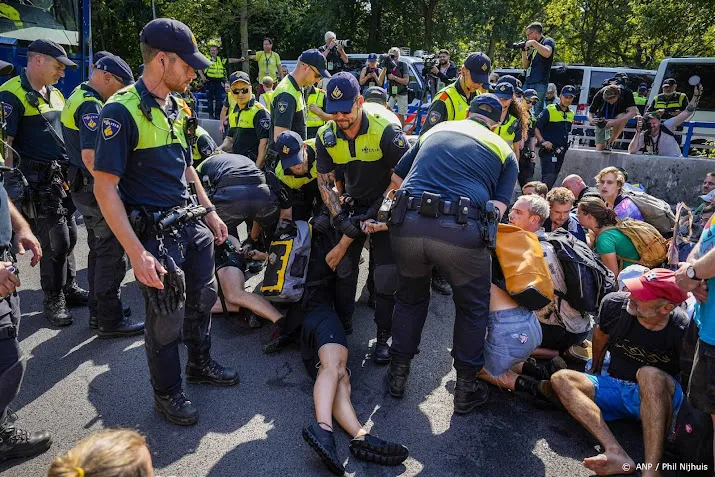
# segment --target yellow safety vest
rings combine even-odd
[[[98,103],[101,107],[104,103],[91,92],[82,88],[82,84],[87,84],[86,82],[77,86],[67,100],[61,114],[61,122],[66,128],[78,131],[79,127],[76,123],[75,118],[75,114],[80,105],[87,101],[92,101]],[[87,124],[89,128],[96,127],[96,125]]]
[[[391,126],[391,122],[382,116],[365,111],[368,127],[367,133],[358,135],[354,141],[355,145],[354,150],[357,156],[352,156],[349,145],[349,141],[338,136],[337,132],[337,128],[334,121],[329,121],[318,130],[317,134],[325,145],[325,132],[331,129],[336,138],[336,145],[326,149],[335,164],[347,164],[354,161],[373,162],[381,160],[383,155],[380,144],[383,133],[386,128]]]
[[[192,147],[192,156],[195,165],[210,156],[215,152],[215,142],[208,132],[200,126],[197,126],[196,131],[196,140]],[[205,143],[203,150],[199,150],[199,140],[202,136],[206,136],[211,139]]]
[[[205,69],[205,74],[208,78],[213,79],[224,79],[226,76],[226,68],[227,60],[218,56],[215,59],[210,57],[211,65]]]
[[[437,125],[419,137],[420,145],[432,135],[442,131],[448,131],[457,132],[473,138],[493,152],[499,157],[503,164],[509,156],[513,154],[511,147],[499,136],[481,124],[474,120],[470,119],[464,120],[444,122]]]
[[[296,105],[296,113],[301,113],[306,107],[305,101],[300,89],[296,89],[290,79],[291,75],[286,75],[279,83],[277,87],[274,90],[272,100],[282,93],[287,93],[294,97]],[[278,106],[279,112],[283,112],[280,106]],[[273,110],[273,104],[270,109]]]
[[[317,160],[314,160],[310,168],[308,175],[299,177],[290,174],[286,175],[283,169],[280,160],[275,169],[275,173],[278,179],[291,189],[296,190],[317,179]],[[314,151],[315,151],[315,138],[304,141],[305,145]]]
[[[573,123],[575,116],[574,112],[570,108],[565,114],[565,118],[563,110],[561,110],[559,105],[551,104],[546,107],[549,113],[549,122],[564,122]]]
[[[264,102],[265,102],[266,110],[271,113],[271,104],[273,100],[274,94],[274,90],[270,91],[265,92],[260,95],[265,97]]]
[[[507,116],[502,124],[498,128],[496,132],[505,142],[510,145],[513,144],[515,138],[516,126],[513,125],[518,119],[510,114],[507,114]]]
[[[238,105],[237,105],[229,111],[229,128],[239,128],[254,129],[254,115],[260,110],[265,110],[264,106],[253,98],[247,103],[246,109],[241,110]]]
[[[642,96],[637,93],[634,93],[634,101],[637,106],[641,106],[646,105],[647,101],[647,97],[646,96]]]
[[[311,104],[315,104],[319,106],[324,103],[325,94],[325,90],[318,88],[314,88],[312,94],[308,95],[306,102],[306,107],[308,108],[306,111],[306,127],[318,127],[322,126],[325,122],[317,115],[310,111],[309,107]]]
[[[457,82],[456,82],[447,86],[437,93],[436,97],[445,104],[447,111],[447,118],[444,120],[460,120],[468,118],[469,102],[465,97],[457,91],[456,86]]]

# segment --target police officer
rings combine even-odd
[[[652,111],[658,111],[662,109],[661,120],[666,120],[675,117],[687,108],[689,101],[686,94],[677,91],[677,81],[673,78],[668,78],[663,82],[662,93],[657,95],[653,102],[647,107],[647,112]]]
[[[196,126],[196,139],[193,144],[192,149],[192,154],[193,164],[195,168],[199,165],[206,159],[216,153],[219,149],[211,135],[204,129],[200,126]]]
[[[315,138],[317,131],[326,121],[320,116],[324,116],[325,102],[325,91],[315,84],[305,89],[304,96],[307,110],[306,115],[307,137],[309,139]]]
[[[88,267],[90,328],[97,329],[99,338],[107,338],[136,335],[143,331],[143,323],[134,323],[125,319],[120,296],[120,287],[126,271],[126,264],[124,251],[101,214],[93,192],[94,184],[93,172],[95,146],[99,131],[99,118],[104,102],[121,88],[134,83],[132,72],[127,63],[119,57],[110,55],[102,58],[96,63],[92,75],[88,81],[79,85],[69,97],[61,114],[62,129],[70,163],[68,175],[74,204],[83,216],[87,231],[87,239],[89,248]]]
[[[640,114],[644,114],[648,99],[648,93],[647,95],[648,87],[647,83],[644,82],[639,85],[638,90],[634,94],[634,100]]]
[[[337,74],[328,82],[326,112],[335,118],[319,129],[316,141],[318,184],[321,195],[330,212],[335,227],[352,240],[343,260],[348,260],[352,269],[352,297],[357,285],[359,260],[365,236],[361,229],[361,222],[375,219],[390,181],[391,171],[407,149],[408,143],[399,125],[392,124],[387,119],[363,110],[363,100],[358,82],[351,73],[343,72]],[[374,352],[375,361],[383,365],[390,361],[387,343],[392,330],[392,313],[397,274],[389,243],[389,233],[380,232],[371,234],[370,244],[376,266],[375,270],[377,342]],[[340,167],[344,175],[345,191],[352,199],[352,212],[348,205],[341,205],[338,195],[333,189],[336,167]]]
[[[69,326],[73,320],[66,306],[79,306],[88,304],[88,293],[76,284],[76,266],[73,250],[77,237],[77,227],[73,213],[75,209],[66,187],[67,154],[62,136],[61,113],[65,102],[62,93],[53,87],[64,74],[65,67],[77,68],[76,64],[69,60],[63,48],[50,40],[36,40],[28,46],[27,67],[17,76],[0,86],[0,100],[3,104],[7,123],[7,141],[19,155],[16,163],[13,153],[9,152],[5,160],[7,166],[15,164],[23,173],[29,183],[26,199],[21,199],[16,184],[6,184],[14,190],[10,197],[22,202],[22,212],[33,228],[45,252],[40,264],[41,284],[44,294],[44,312],[47,319],[55,326]]]
[[[229,133],[220,148],[224,151],[246,156],[252,159],[260,169],[265,160],[268,146],[268,138],[270,126],[270,116],[264,107],[255,98],[252,93],[252,88],[248,74],[244,72],[233,72],[230,79],[231,86],[230,92],[237,104],[228,112],[229,126]]]
[[[18,393],[26,365],[17,339],[21,314],[19,299],[16,289],[20,286],[19,274],[11,251],[14,232],[15,250],[24,255],[26,248],[34,253],[30,263],[33,268],[40,260],[42,252],[39,242],[32,232],[27,222],[9,199],[2,180],[0,176],[0,294],[4,297],[0,302],[0,461],[15,458],[27,458],[46,451],[51,446],[52,438],[48,432],[28,432],[16,427],[9,415],[9,405]],[[0,74],[9,75],[13,69],[11,64],[0,60]]]
[[[327,70],[325,57],[316,49],[311,49],[303,52],[300,56],[294,70],[283,78],[275,89],[271,111],[271,125],[270,144],[274,143],[278,135],[287,130],[295,131],[303,139],[307,139],[306,118],[306,104],[300,88],[312,85],[323,77],[331,77]]]
[[[378,114],[384,117],[393,124],[400,125],[400,121],[396,114],[387,106],[388,96],[384,88],[377,86],[372,86],[363,90],[363,99],[364,97],[363,109],[370,113]]]
[[[518,179],[520,187],[531,181],[534,175],[535,149],[536,141],[535,134],[535,130],[537,119],[534,113],[534,107],[539,100],[536,90],[532,89],[526,89],[523,93],[523,99],[528,106],[529,120],[529,124],[527,136],[524,146],[521,151],[519,158],[519,174]]]
[[[488,56],[480,52],[470,53],[465,61],[455,82],[447,86],[437,93],[436,98],[432,103],[421,131],[423,133],[442,121],[467,119],[469,104],[475,94],[480,94],[486,90],[484,84],[488,86],[491,62]]]
[[[224,95],[224,83],[227,77],[226,64],[242,62],[244,58],[223,58],[218,55],[219,46],[210,46],[210,58],[211,64],[203,71],[199,71],[202,80],[206,82],[206,86],[209,117],[213,119],[217,119],[220,111],[220,105],[222,104]]]
[[[184,91],[195,76],[194,70],[208,67],[210,63],[197,49],[194,36],[186,25],[173,19],[160,18],[149,22],[140,33],[140,47],[145,67],[143,76],[137,83],[114,95],[103,108],[100,118],[101,138],[97,143],[95,162],[95,195],[106,220],[127,253],[146,303],[145,343],[156,409],[172,423],[190,426],[198,421],[198,410],[183,394],[178,345],[181,337],[188,348],[187,382],[232,386],[238,383],[237,371],[220,366],[210,355],[210,311],[218,295],[214,274],[214,242],[219,245],[227,239],[227,228],[215,211],[194,170],[184,128],[186,117],[177,100],[169,93]],[[161,230],[155,218],[167,217],[167,213],[189,202],[187,182],[195,182],[197,199],[206,209],[205,221],[187,220]],[[185,307],[181,303],[185,289]]]
[[[502,108],[502,122],[495,131],[507,144],[511,146],[515,154],[519,154],[522,138],[523,129],[519,118],[511,113],[512,106],[517,96],[513,85],[506,82],[502,82],[500,77],[500,82],[496,86],[494,93],[500,101]]]
[[[487,245],[489,237],[496,237],[497,213],[488,219],[486,239],[482,232],[488,201],[492,201],[500,214],[504,214],[513,192],[518,172],[517,160],[511,148],[492,131],[501,121],[501,103],[492,93],[477,96],[470,105],[470,119],[440,124],[421,136],[418,144],[412,147],[395,168],[392,182],[404,192],[398,192],[391,214],[389,234],[399,273],[399,286],[395,296],[393,324],[392,360],[388,374],[388,389],[392,395],[399,398],[404,395],[412,357],[417,354],[422,331],[429,307],[429,284],[432,266],[438,266],[452,286],[456,313],[452,356],[457,373],[454,401],[455,413],[467,413],[488,400],[488,389],[484,383],[477,381],[476,376],[484,363],[483,347],[489,310],[491,261]]]
[[[570,108],[576,93],[576,88],[570,85],[566,85],[562,87],[558,105],[550,104],[542,111],[537,120],[535,134],[540,146],[539,154],[541,163],[542,175],[541,180],[551,189],[561,169],[569,143],[568,139],[574,120],[574,113]]]
[[[286,131],[279,135],[275,146],[279,159],[275,169],[275,173],[284,190],[290,206],[281,216],[289,219],[307,221],[312,217],[317,214],[322,206],[322,202],[317,183],[317,167],[315,145],[315,139],[309,139],[304,142],[296,132]]]

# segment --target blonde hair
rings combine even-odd
[[[613,166],[602,169],[595,177],[596,182],[599,183],[602,177],[607,174],[611,173],[615,175],[616,179],[619,188],[620,190],[625,182],[625,176],[621,170]]]
[[[96,433],[81,441],[65,454],[54,458],[46,477],[148,477],[146,463],[137,458],[139,450],[147,444],[145,438],[135,431],[126,429],[114,429]]]
[[[272,77],[270,76],[264,76],[262,80],[262,84],[267,87],[270,86],[274,85],[274,81]]]

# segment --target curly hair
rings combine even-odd
[[[553,203],[566,204],[575,202],[575,197],[573,193],[568,189],[564,187],[556,187],[547,192],[546,198],[550,205],[555,204]]]
[[[626,178],[623,172],[619,168],[612,166],[603,169],[594,177],[597,183],[599,183],[602,177],[607,174],[611,173],[615,175],[616,181],[620,190],[626,181]]]
[[[515,100],[511,102],[508,111],[509,114],[517,118],[521,127],[522,132],[521,136],[523,140],[526,140],[528,136],[528,131],[531,118],[529,112],[528,108],[524,102]]]

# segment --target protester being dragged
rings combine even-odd
[[[539,152],[542,174],[542,181],[551,189],[562,167],[569,144],[569,136],[575,117],[574,113],[570,108],[576,93],[576,87],[567,84],[562,89],[558,105],[552,104],[547,106],[538,117],[535,132],[537,143],[540,147]]]
[[[587,186],[581,177],[575,174],[572,174],[565,177],[561,185],[571,191],[576,199],[573,205],[577,205],[584,197],[595,197],[603,199],[600,194],[598,188]]]
[[[604,297],[599,313],[599,323],[594,332],[593,343],[593,363],[587,374],[569,370],[558,371],[551,378],[552,386],[566,410],[586,428],[601,444],[604,453],[584,459],[584,466],[599,475],[610,475],[627,473],[636,469],[635,463],[618,441],[606,423],[614,420],[633,419],[641,421],[645,449],[641,475],[649,477],[660,475],[657,469],[663,454],[664,442],[672,426],[671,422],[678,413],[684,401],[684,394],[678,379],[681,348],[688,322],[685,312],[678,307],[688,296],[676,286],[674,272],[663,269],[654,269],[639,277],[625,280],[624,284],[631,293],[615,292]],[[601,368],[607,350],[611,356],[608,375],[601,375]]]
[[[544,223],[543,227],[546,232],[551,232],[560,228],[567,231],[573,235],[578,239],[586,243],[586,234],[576,215],[572,210],[574,206],[575,199],[573,194],[567,188],[561,187],[557,187],[546,193],[546,199],[549,204],[550,215]]]

